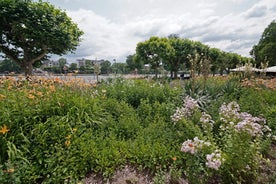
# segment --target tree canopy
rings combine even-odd
[[[203,73],[210,70],[213,74],[218,73],[222,74],[225,72],[229,72],[229,69],[234,68],[238,65],[245,63],[250,58],[243,57],[235,53],[228,52],[224,52],[220,50],[215,48],[211,48],[207,45],[200,42],[181,38],[176,35],[171,35],[167,38],[161,38],[154,36],[148,40],[141,42],[137,43],[136,49],[135,62],[141,62],[141,61],[145,64],[150,64],[152,68],[156,71],[158,67],[162,64],[167,69],[171,71],[171,77],[175,79],[180,68],[184,68],[189,69],[193,68],[194,72]],[[194,61],[191,64],[191,58]]]
[[[25,72],[25,75],[31,75],[33,66],[36,62],[40,62],[48,58],[48,54],[54,54],[61,55],[75,51],[80,42],[80,38],[83,33],[65,12],[56,8],[48,2],[34,2],[30,0],[0,0],[0,30],[1,34],[0,43],[0,52],[4,53],[5,56],[18,63]]]
[[[275,20],[273,21],[272,21],[264,31],[257,45],[254,45],[250,53],[254,58],[256,62],[257,65],[260,66],[262,62],[269,62],[268,65],[271,66],[275,66],[276,64],[276,24]]]
[[[150,38],[150,39],[143,42],[139,42],[137,45],[136,50],[137,57],[143,61],[145,65],[146,64],[150,64],[153,69],[155,70],[155,74],[157,78],[157,70],[160,65],[167,60],[172,56],[174,51],[169,42],[167,38],[161,38],[154,36]]]

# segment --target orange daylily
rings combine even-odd
[[[12,168],[7,170],[1,170],[5,173],[12,173],[16,170]]]
[[[2,128],[1,126],[0,133],[2,133],[3,135],[6,134],[9,130],[5,124],[4,125]]]
[[[0,95],[0,100],[2,100],[6,98],[7,97],[1,94]]]
[[[34,95],[30,94],[29,94],[28,98],[30,99],[34,99],[36,97]]]

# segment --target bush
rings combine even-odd
[[[78,79],[67,80],[39,78],[34,78],[30,81],[25,80],[19,76],[18,78],[0,78],[0,183],[76,183],[81,181],[87,173],[92,172],[110,179],[116,170],[128,165],[147,170],[154,176],[156,181],[163,180],[162,173],[170,173],[173,180],[184,175],[188,178],[190,183],[204,183],[213,182],[228,183],[251,182],[258,177],[261,158],[267,151],[275,133],[275,91],[246,88],[240,86],[237,80],[231,79],[230,82],[223,78],[216,79],[208,78],[204,86],[200,78],[196,83],[196,88],[190,89],[192,84],[184,82],[184,87],[180,85],[175,87],[165,82],[161,84],[157,81],[113,79],[97,84],[90,84]],[[243,129],[238,131],[233,127],[226,126],[233,123],[236,127],[243,119],[236,118],[223,120],[224,115],[218,111],[223,106],[233,101],[237,101],[241,109],[236,113],[247,112],[248,117],[256,117],[260,115],[268,121],[260,125],[268,131],[259,136],[252,136]],[[191,98],[188,94],[196,98]]]

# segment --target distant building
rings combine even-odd
[[[58,67],[59,66],[59,62],[58,61],[50,60],[45,60],[47,61],[43,61],[43,67],[53,67],[57,66]]]
[[[83,67],[81,66],[85,66],[85,59],[83,58],[81,59],[77,59],[77,64],[78,68]]]
[[[94,65],[95,64],[100,64],[104,62],[105,60],[102,59],[98,60],[97,59],[93,60],[83,58],[81,59],[77,59],[77,62],[78,68],[82,66],[84,66],[88,63],[87,62],[91,63],[90,62]]]
[[[92,63],[95,64],[100,64],[104,62],[106,60],[101,59],[99,60],[95,59],[97,60],[92,60]]]

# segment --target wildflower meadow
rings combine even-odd
[[[275,164],[276,156],[275,150],[276,140],[276,92],[273,84],[265,85],[263,80],[243,80],[236,76],[200,78],[187,80],[149,79],[125,79],[120,77],[106,80],[96,83],[89,83],[79,78],[63,79],[52,77],[34,77],[29,80],[19,77],[0,77],[0,183],[87,183],[87,178],[93,176],[101,177],[101,183],[115,183],[114,174],[127,166],[133,168],[138,172],[147,176],[149,183],[180,183],[184,181],[191,183],[271,183],[276,182]],[[138,178],[131,176],[124,180],[125,183],[138,183]]]

